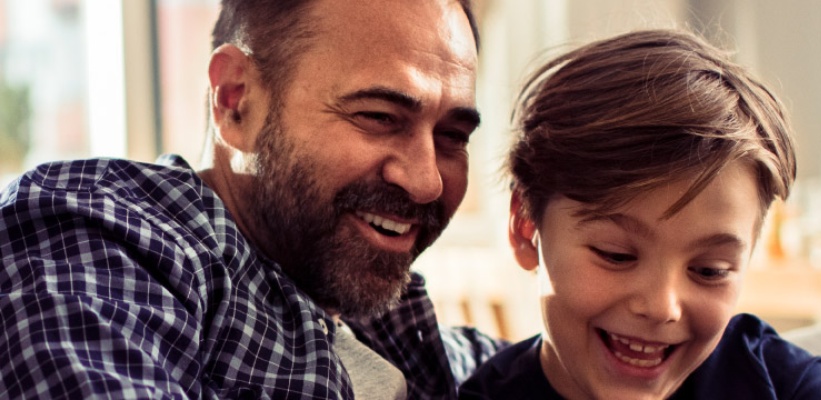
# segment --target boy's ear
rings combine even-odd
[[[539,253],[537,248],[538,242],[533,238],[537,233],[536,227],[534,222],[525,216],[522,204],[521,192],[515,188],[511,196],[509,226],[509,240],[518,264],[524,269],[529,271],[535,269],[539,263]]]
[[[252,83],[254,67],[247,55],[234,45],[224,44],[212,52],[208,70],[209,82],[209,105],[214,125],[217,129],[219,135],[228,145],[245,152],[252,151],[255,138],[250,137],[248,129],[244,129],[249,90]]]

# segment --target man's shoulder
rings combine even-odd
[[[167,180],[184,181],[193,183],[198,181],[197,175],[184,160],[176,156],[164,156],[155,163],[147,163],[123,159],[109,158],[97,158],[49,162],[41,164],[21,176],[18,182],[18,186],[37,186],[47,189],[71,191],[87,191],[105,187],[126,186],[130,184],[138,184],[153,180],[160,181]]]
[[[36,256],[34,249],[48,259],[65,256],[65,249],[84,249],[92,244],[102,251],[86,252],[80,258],[87,259],[91,253],[100,260],[119,256],[122,248],[139,249],[138,253],[153,254],[159,249],[175,249],[190,258],[195,254],[210,254],[214,249],[237,248],[231,254],[240,253],[244,246],[244,242],[224,207],[214,192],[207,188],[192,169],[180,159],[168,158],[154,164],[116,159],[93,159],[52,162],[40,165],[19,178],[0,193],[0,251],[5,256],[26,260]],[[79,265],[73,258],[72,265]]]
[[[25,173],[0,192],[0,208],[15,215],[41,209],[62,210],[66,212],[85,212],[120,209],[139,210],[153,214],[177,215],[187,209],[185,217],[193,217],[192,212],[201,213],[221,208],[221,203],[214,192],[208,188],[193,169],[179,156],[163,156],[155,164],[122,159],[98,158],[44,163]]]

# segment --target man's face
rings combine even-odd
[[[658,399],[670,397],[689,374],[703,362],[715,348],[733,314],[743,275],[753,247],[760,215],[756,179],[751,167],[737,160],[723,170],[692,202],[670,218],[664,218],[665,211],[689,188],[691,181],[682,181],[655,189],[607,215],[588,217],[577,214],[585,205],[563,197],[551,201],[546,208],[539,236],[542,266],[547,272],[553,292],[543,295],[542,306],[547,335],[542,351],[543,368],[553,386],[567,398]]]
[[[301,56],[287,89],[283,92],[281,109],[272,111],[258,137],[258,189],[252,192],[249,214],[258,216],[256,230],[264,241],[259,243],[320,306],[347,315],[363,315],[381,311],[398,297],[408,278],[409,267],[414,258],[437,238],[462,200],[467,186],[467,139],[478,123],[474,100],[476,50],[467,18],[458,3],[444,0],[415,1],[319,0],[312,10],[316,33],[311,49]]]

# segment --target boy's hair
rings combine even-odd
[[[650,30],[631,33],[592,43],[554,59],[535,72],[525,85],[515,114],[519,122],[519,137],[509,156],[508,167],[513,176],[515,189],[522,194],[525,215],[539,226],[547,202],[554,196],[560,195],[591,205],[591,213],[611,212],[637,196],[667,183],[687,178],[695,179],[690,188],[666,213],[665,218],[674,215],[703,190],[723,167],[737,160],[749,163],[756,172],[762,220],[775,197],[786,198],[796,174],[794,149],[783,107],[772,93],[744,69],[730,61],[728,55],[690,33],[666,30]]]

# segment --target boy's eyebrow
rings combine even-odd
[[[351,102],[361,100],[380,100],[395,104],[412,112],[421,112],[423,104],[420,99],[402,91],[380,86],[358,90],[347,94],[339,98],[340,102]],[[474,128],[479,126],[481,119],[479,112],[475,108],[469,107],[455,107],[447,112],[447,118],[460,123],[464,123]]]
[[[747,243],[736,235],[727,233],[718,233],[698,240],[691,245],[691,248],[701,248],[725,246],[731,246],[740,249],[747,249]]]
[[[612,222],[626,231],[648,239],[655,237],[653,230],[646,224],[637,218],[621,213],[613,213],[609,214],[597,214],[581,219],[576,225],[580,227],[582,225],[593,222],[606,221]]]
[[[598,221],[610,221],[626,231],[648,239],[652,239],[655,235],[652,228],[642,221],[634,217],[620,213],[612,213],[614,214],[596,215],[580,220],[576,226],[580,226],[586,223]],[[689,244],[689,247],[693,249],[723,246],[730,246],[741,249],[747,248],[748,243],[736,235],[729,233],[717,233],[697,240]]]

